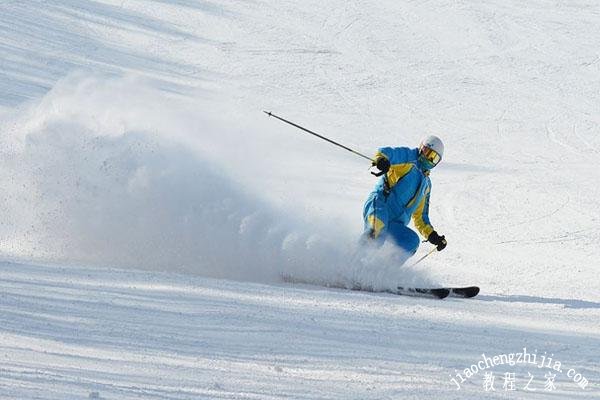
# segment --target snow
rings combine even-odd
[[[600,384],[600,293],[597,284],[600,207],[600,116],[600,9],[595,2],[343,1],[92,1],[0,2],[0,255],[0,399],[243,398],[507,398],[500,372],[517,372],[518,398],[597,398]],[[415,267],[397,268],[390,246],[378,252],[357,250],[362,204],[374,183],[364,160],[262,114],[271,111],[369,155],[383,145],[414,145],[427,133],[443,137],[446,157],[433,174],[431,218],[436,229],[448,238],[449,247]],[[483,370],[458,389],[451,380],[482,357],[518,352],[525,348],[561,361],[554,392],[543,391],[546,369],[498,368],[496,393],[483,391]],[[321,284],[392,287],[396,284],[478,284],[483,290],[476,299],[438,301],[281,283],[282,274]],[[537,393],[523,391],[528,370],[536,375]],[[583,390],[566,373],[572,368],[590,381]]]
[[[4,398],[44,398],[79,399],[94,391],[105,399],[169,398],[455,398],[450,374],[476,362],[484,351],[488,356],[526,348],[550,351],[568,368],[577,368],[591,380],[598,376],[597,353],[597,302],[483,295],[479,301],[449,300],[439,301],[323,289],[245,283],[163,273],[41,266],[4,263],[2,285],[2,343],[3,363],[0,384]],[[593,389],[582,390],[565,379],[557,380],[559,390],[546,398],[593,398]],[[460,398],[482,397],[478,381],[463,387]],[[501,392],[489,398],[504,398]],[[542,321],[553,329],[539,326]]]

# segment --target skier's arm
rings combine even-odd
[[[428,214],[429,208],[430,191],[428,190],[427,194],[421,200],[413,214],[413,221],[415,226],[424,238],[428,238],[429,236],[434,230],[430,222]]]
[[[379,150],[375,157],[374,165],[378,165],[379,170],[387,174],[387,182],[390,187],[393,187],[397,182],[400,179],[410,171],[416,158],[414,149],[403,147],[394,148],[390,147],[384,147],[379,149]],[[385,166],[385,168],[381,169],[380,165]]]
[[[375,158],[385,157],[392,165],[399,164],[403,164],[409,162],[414,157],[410,148],[404,147],[399,147],[395,148],[389,147],[383,147],[378,150]]]
[[[416,227],[423,237],[427,238],[427,241],[436,246],[438,251],[442,250],[446,247],[447,243],[444,235],[439,235],[434,229],[430,223],[428,215],[429,207],[430,191],[428,191],[426,196],[424,196],[413,214],[413,220]]]

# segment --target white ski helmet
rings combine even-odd
[[[440,162],[443,157],[444,149],[443,143],[439,137],[433,135],[429,135],[422,140],[419,146],[419,157],[421,161],[428,170],[434,167]]]

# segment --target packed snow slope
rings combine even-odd
[[[172,274],[100,269],[64,268],[2,263],[0,330],[0,399],[83,399],[97,392],[102,399],[516,399],[598,399],[598,302],[484,295],[480,300],[434,300],[337,290],[242,283]],[[524,351],[537,354],[537,365],[497,366],[477,373],[458,388],[456,374],[480,362],[482,353],[489,357]],[[483,391],[485,371],[496,373],[495,393]],[[515,373],[515,392],[507,392],[502,389],[504,372]],[[562,373],[542,366],[542,355],[560,361]],[[555,374],[555,390],[545,391],[547,373]],[[583,390],[573,379],[578,373],[590,382]],[[534,376],[527,392],[528,373]]]
[[[0,1],[0,255],[0,398],[82,398],[95,391],[103,398],[507,398],[596,398],[600,390],[600,296],[598,282],[600,227],[600,6],[597,2],[495,1],[224,1],[190,0],[102,1]],[[375,252],[357,249],[363,203],[374,183],[366,161],[262,114],[265,108],[369,155],[382,146],[415,146],[425,134],[441,135],[447,148],[443,162],[432,172],[431,221],[450,245],[414,268],[399,268],[389,245]],[[458,389],[451,379],[482,356],[520,352],[525,347],[561,361],[566,368],[556,376],[557,390],[544,391],[544,371],[513,366],[498,371],[497,392],[484,392],[482,370]],[[398,284],[478,284],[483,290],[479,300],[439,302],[281,284],[282,275],[320,284],[387,288]],[[518,391],[507,394],[502,387],[499,373],[516,371]],[[528,372],[534,372],[538,392],[523,391]],[[590,381],[583,390],[568,373],[571,368]]]

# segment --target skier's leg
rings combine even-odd
[[[365,241],[374,240],[382,244],[387,234],[387,226],[389,218],[389,214],[385,203],[385,199],[382,193],[374,192],[369,197],[365,203],[363,210],[364,228],[364,232],[362,238]]]
[[[420,239],[417,233],[401,223],[397,223],[391,222],[388,227],[389,235],[397,245],[401,248],[400,263],[402,264],[416,253],[420,243]]]

